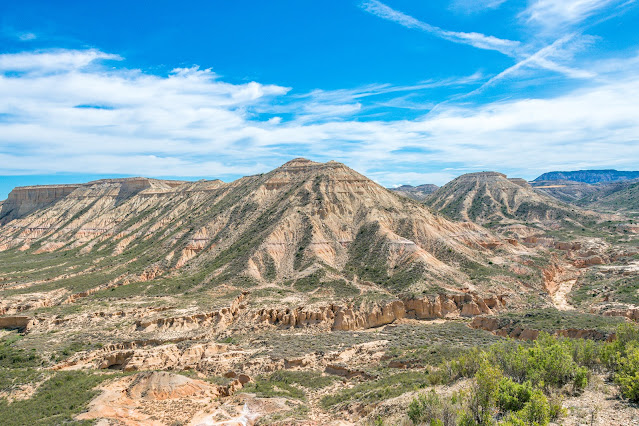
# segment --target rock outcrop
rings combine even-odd
[[[345,331],[373,328],[389,324],[404,318],[429,319],[460,317],[470,317],[483,314],[491,314],[507,305],[504,297],[493,296],[484,298],[474,294],[457,294],[455,295],[441,295],[432,298],[410,299],[398,300],[380,304],[376,303],[358,307],[351,305],[343,306],[333,305],[323,306],[313,309],[298,308],[294,309],[264,309],[257,312],[256,320],[261,323],[266,323],[285,328],[306,327],[315,326]]]
[[[60,370],[64,370],[84,368],[105,369],[114,369],[126,371],[159,370],[181,370],[197,368],[200,363],[228,351],[228,345],[213,343],[208,343],[181,347],[177,344],[161,344],[157,346],[143,346],[131,345],[127,348],[122,348],[122,345],[109,345],[99,350],[80,354],[54,367]]]
[[[232,301],[230,306],[215,311],[178,317],[138,320],[135,325],[137,331],[150,332],[183,331],[187,331],[205,327],[216,331],[220,331],[237,319],[242,310],[246,309],[244,302],[249,292],[244,292]]]
[[[470,327],[484,330],[492,332],[499,336],[519,339],[524,340],[536,340],[542,330],[526,328],[513,324],[511,321],[494,317],[476,316],[470,324]],[[558,336],[572,338],[581,338],[601,341],[603,340],[610,341],[615,338],[614,332],[607,332],[591,329],[586,329],[569,328],[565,329],[558,329],[549,333]]]
[[[62,199],[80,187],[82,185],[45,185],[41,186],[33,186],[17,187],[10,192],[8,198],[4,202],[0,211],[0,224],[8,222],[14,219],[20,218],[38,209],[47,207]]]
[[[243,376],[225,386],[213,385],[202,380],[186,377],[182,375],[166,372],[143,372],[135,375],[115,380],[101,386],[102,393],[95,398],[90,404],[89,410],[77,416],[77,420],[109,419],[118,424],[141,425],[185,424],[195,417],[204,413],[215,411],[215,403],[218,398],[231,395],[249,381],[248,377]]]
[[[32,317],[26,316],[5,316],[0,318],[0,329],[16,329],[22,332],[28,332],[32,328],[36,321]]]

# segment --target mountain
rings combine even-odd
[[[620,182],[596,184],[591,184],[582,182],[561,180],[553,180],[549,181],[543,180],[529,182],[533,188],[537,191],[555,198],[563,202],[577,204],[582,198],[595,195],[603,190],[609,185],[616,185]]]
[[[499,239],[476,225],[455,223],[433,214],[424,206],[391,192],[342,164],[334,162],[318,163],[303,159],[295,159],[266,174],[245,177],[230,183],[219,181],[179,182],[137,178],[94,181],[87,184],[15,188],[2,207],[0,234],[0,261],[12,262],[19,257],[23,265],[38,264],[42,254],[48,253],[47,269],[34,271],[3,283],[41,289],[71,288],[74,293],[92,292],[134,281],[160,280],[160,284],[142,291],[153,292],[163,287],[187,289],[199,286],[226,284],[246,288],[260,284],[289,282],[293,287],[315,289],[322,283],[338,284],[357,294],[357,282],[364,281],[395,294],[402,291],[437,292],[439,287],[462,288],[468,280],[474,265],[489,269],[487,246]]]
[[[402,185],[398,187],[392,188],[387,188],[399,194],[418,201],[424,201],[428,195],[436,191],[439,187],[433,184],[423,184],[418,186],[406,185]]]
[[[610,182],[635,179],[639,179],[639,171],[628,171],[606,170],[581,170],[577,171],[557,171],[545,173],[535,179],[535,181],[556,181],[560,180],[567,181],[572,181],[588,183]]]
[[[604,191],[586,196],[578,201],[589,208],[605,211],[614,212],[639,213],[639,182],[624,182],[616,185],[611,185]]]
[[[565,220],[572,222],[587,218],[588,214],[573,206],[568,206],[549,196],[535,192],[531,185],[526,180],[515,178],[509,178],[504,174],[496,172],[482,172],[463,175],[444,185],[426,200],[426,204],[438,211],[455,220],[462,220],[485,224],[491,222],[515,222],[519,221],[545,223]]]
[[[581,182],[565,181],[535,181],[531,182],[533,188],[537,191],[551,196],[561,201],[597,211],[612,213],[635,212],[639,210],[636,193],[639,182],[635,179],[631,180],[608,182],[602,182],[594,184],[589,184]]]

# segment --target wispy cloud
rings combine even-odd
[[[479,87],[465,96],[468,96],[476,94],[504,79],[515,75],[522,70],[526,68],[541,68],[561,73],[572,78],[591,78],[597,75],[593,72],[569,67],[560,64],[551,60],[559,56],[565,57],[570,54],[565,52],[570,51],[564,46],[575,39],[576,34],[570,34],[555,41],[549,45],[542,48],[531,55],[526,57],[515,64],[496,75],[491,78]]]
[[[466,14],[470,14],[498,8],[508,0],[452,0],[449,8],[453,11]]]
[[[31,32],[25,32],[23,33],[19,33],[17,36],[20,41],[31,41],[37,39],[37,35]]]
[[[292,101],[282,105],[268,107],[272,112],[291,114],[295,116],[298,120],[311,121],[333,117],[343,117],[364,111],[381,107],[419,109],[429,109],[423,103],[415,104],[407,99],[423,95],[431,90],[446,88],[461,88],[480,84],[488,78],[479,71],[467,76],[450,77],[439,80],[427,80],[411,85],[374,84],[351,89],[322,90],[318,89],[310,92],[291,96]]]
[[[530,0],[527,8],[519,15],[521,19],[527,22],[543,28],[549,31],[555,31],[562,28],[573,26],[582,22],[587,18],[600,12],[605,9],[613,6],[626,5],[634,2],[634,0],[629,1],[621,0]]]
[[[119,55],[107,54],[95,49],[85,50],[80,51],[76,50],[70,50],[61,49],[57,50],[36,52],[24,52],[12,54],[4,54],[0,55],[0,71],[32,71],[37,70],[41,72],[49,72],[59,70],[78,69],[86,66],[97,60],[119,60],[123,59]]]
[[[578,46],[582,46],[593,38],[585,36],[577,37],[575,33],[561,38],[550,45],[530,53],[530,47],[523,45],[518,41],[507,40],[476,33],[452,32],[430,25],[402,12],[396,10],[376,0],[368,0],[360,5],[364,10],[379,17],[399,24],[407,28],[420,30],[437,36],[443,39],[458,43],[467,44],[477,48],[498,51],[508,56],[515,58],[518,62],[494,77],[483,86],[489,86],[518,71],[525,68],[533,68],[544,69],[559,73],[571,78],[593,78],[593,73],[577,69],[561,63],[571,56],[571,50]],[[572,46],[569,50],[568,45]]]
[[[458,32],[446,30],[433,25],[428,24],[402,12],[396,10],[377,0],[368,0],[361,3],[360,7],[364,10],[376,16],[399,24],[405,27],[422,31],[429,33],[437,37],[453,42],[469,45],[477,48],[489,50],[495,50],[507,55],[512,56],[516,50],[521,44],[517,41],[502,39],[492,36],[474,32]]]
[[[266,171],[298,155],[322,161],[332,159],[345,162],[386,185],[402,183],[403,179],[430,179],[440,184],[453,174],[475,170],[497,169],[528,178],[552,168],[607,167],[634,167],[639,161],[639,117],[636,113],[636,100],[639,96],[638,56],[598,64],[597,72],[606,77],[592,81],[587,87],[546,99],[522,99],[476,105],[450,104],[415,120],[358,120],[349,109],[334,110],[341,100],[357,98],[354,104],[365,102],[369,93],[393,89],[389,86],[296,97],[286,87],[257,83],[229,84],[210,71],[184,67],[162,77],[141,71],[100,66],[100,61],[118,56],[90,50],[0,55],[0,174],[41,174],[63,172],[160,176],[205,176],[227,178]],[[307,108],[307,115],[283,120],[277,118],[277,107],[289,103]],[[270,113],[267,120],[255,111]]]

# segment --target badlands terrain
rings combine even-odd
[[[591,424],[622,425],[639,423],[639,336],[639,184],[634,176],[602,171],[546,174],[531,183],[495,172],[465,174],[439,188],[433,185],[387,189],[342,164],[295,159],[270,172],[226,183],[218,180],[187,182],[136,178],[101,180],[83,184],[18,187],[0,205],[0,425],[81,423],[107,425],[319,424]]]

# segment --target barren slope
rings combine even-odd
[[[594,214],[583,211],[577,207],[566,205],[548,196],[535,192],[528,182],[522,179],[509,179],[506,175],[496,172],[481,172],[463,175],[450,182],[442,187],[428,198],[426,203],[434,209],[443,213],[447,216],[457,220],[466,220],[478,223],[498,222],[503,223],[532,222],[543,224],[562,222],[578,223],[584,220],[592,220],[596,218]]]

